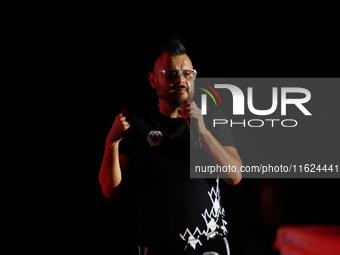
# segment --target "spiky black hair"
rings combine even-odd
[[[184,45],[182,43],[180,39],[181,38],[175,37],[171,39],[168,44],[162,47],[159,52],[158,57],[164,53],[166,52],[170,52],[172,56],[176,56],[184,54],[186,54],[186,49]]]

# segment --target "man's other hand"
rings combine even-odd
[[[125,132],[131,128],[131,125],[130,125],[133,114],[132,112],[126,110],[122,110],[122,112],[117,115],[106,139],[106,143],[112,144],[118,142],[119,142],[123,139]]]

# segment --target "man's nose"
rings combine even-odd
[[[181,83],[186,81],[184,77],[182,71],[181,73],[180,71],[175,79],[176,84],[177,83]]]

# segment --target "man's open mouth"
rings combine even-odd
[[[178,92],[182,93],[187,92],[188,94],[188,88],[185,86],[178,86],[171,89],[173,92]]]

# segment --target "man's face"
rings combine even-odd
[[[150,81],[153,87],[156,89],[159,100],[162,100],[169,104],[178,106],[184,101],[190,99],[190,92],[193,92],[193,88],[194,87],[190,88],[190,81],[186,79],[181,75],[179,75],[175,78],[170,80],[165,79],[163,72],[157,72],[161,70],[174,69],[178,70],[185,69],[193,69],[193,67],[190,58],[185,54],[177,56],[173,56],[168,52],[166,52],[157,59],[155,64],[154,73],[154,81]]]

